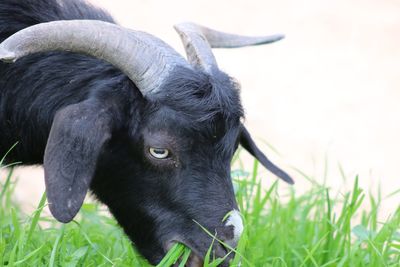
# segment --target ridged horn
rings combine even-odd
[[[177,24],[173,26],[180,36],[186,51],[188,61],[194,66],[200,67],[208,73],[212,73],[213,69],[218,67],[216,60],[210,48],[234,48],[266,44],[278,41],[284,38],[284,35],[276,34],[278,35],[262,36],[244,36],[226,33],[218,31],[193,23],[188,22],[186,23]]]
[[[129,77],[136,85],[145,97],[146,96],[159,90],[165,79],[177,65],[185,65],[190,67],[186,60],[181,56],[172,48],[161,40],[147,33],[132,30],[107,22],[92,20],[68,20],[66,21],[56,21],[38,24],[24,29],[14,34],[10,37],[0,44],[0,60],[7,62],[13,62],[22,57],[34,53],[56,51],[67,51],[79,53],[95,57],[107,61],[119,69]]]

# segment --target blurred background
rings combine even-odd
[[[282,41],[271,45],[230,50],[214,50],[220,67],[242,84],[242,99],[246,114],[246,125],[268,156],[280,166],[292,174],[300,191],[310,185],[294,168],[298,169],[321,182],[326,176],[327,184],[338,190],[343,190],[343,176],[348,177],[348,185],[352,184],[355,176],[359,174],[361,186],[375,192],[380,185],[384,196],[400,188],[399,168],[400,164],[400,103],[400,2],[395,0],[282,0],[278,1],[262,0],[218,0],[185,1],[171,0],[167,1],[145,0],[90,0],[93,4],[109,11],[121,25],[151,33],[159,37],[184,54],[180,40],[172,28],[173,24],[185,21],[193,21],[223,31],[249,35],[260,35],[284,33],[287,37]],[[24,168],[17,173],[20,178],[16,192],[17,199],[25,203],[27,207],[34,207],[44,188],[41,168]],[[390,213],[400,202],[400,197],[394,197],[382,207]],[[264,169],[261,173],[271,180],[276,179]]]

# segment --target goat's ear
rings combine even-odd
[[[243,148],[244,148],[252,155],[265,167],[270,171],[280,178],[286,182],[290,184],[294,184],[294,182],[292,178],[286,173],[270,161],[264,154],[256,145],[246,128],[243,125],[242,128],[240,136],[240,143]]]
[[[45,150],[44,160],[45,182],[50,211],[58,221],[66,223],[71,221],[78,212],[82,205],[90,184],[95,172],[97,160],[103,146],[111,138],[111,117],[106,110],[92,102],[86,101],[78,104],[71,105],[57,112],[55,116]]]

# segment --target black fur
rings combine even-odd
[[[255,149],[248,133],[243,131],[239,120],[243,115],[237,83],[221,71],[212,76],[191,69],[177,68],[161,90],[150,98],[144,98],[134,84],[117,69],[105,62],[90,57],[64,52],[36,54],[24,57],[13,64],[0,63],[0,154],[4,154],[14,143],[19,142],[7,157],[8,161],[21,161],[25,164],[44,164],[48,197],[53,214],[59,221],[68,222],[75,216],[89,187],[98,199],[107,205],[112,213],[142,254],[152,263],[156,263],[165,255],[167,242],[173,240],[187,244],[200,256],[204,255],[212,239],[196,224],[194,220],[213,232],[217,230],[219,237],[225,240],[232,238],[232,229],[225,227],[222,218],[230,211],[237,208],[230,176],[230,162],[240,140]],[[12,34],[28,26],[53,20],[92,19],[114,22],[110,15],[80,0],[1,0],[0,5],[0,42]],[[149,153],[149,147],[169,148],[170,154],[166,160],[155,160]],[[216,248],[217,254],[221,257],[221,248]],[[263,155],[257,150],[257,156]]]

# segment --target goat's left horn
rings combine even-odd
[[[268,36],[244,36],[226,33],[218,31],[193,23],[188,22],[174,25],[175,30],[177,31],[181,38],[185,48],[188,60],[193,66],[199,66],[208,73],[212,73],[213,69],[218,67],[216,60],[210,48],[234,48],[266,44],[278,41],[284,38],[284,35],[277,34]]]
[[[0,44],[0,60],[11,62],[15,61],[19,58],[34,53],[56,51],[67,51],[85,54],[107,61],[118,68],[130,78],[144,95],[148,95],[155,92],[161,88],[163,83],[173,69],[177,66],[185,66],[191,68],[187,61],[172,48],[161,40],[149,34],[124,28],[118,25],[102,21],[90,20],[69,20],[65,21],[54,21],[35,25],[24,29],[12,35]]]

